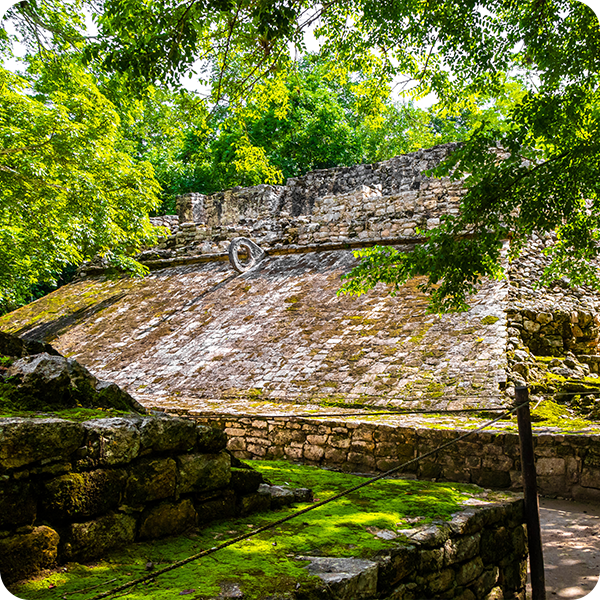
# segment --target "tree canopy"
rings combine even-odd
[[[150,163],[133,160],[125,148],[119,127],[119,117],[113,106],[98,90],[91,76],[73,67],[47,62],[40,66],[35,86],[6,70],[0,72],[0,308],[15,306],[27,299],[31,287],[42,282],[53,283],[68,264],[77,264],[100,253],[110,264],[140,272],[141,266],[130,258],[131,250],[155,238],[147,213],[157,204],[157,185]]]
[[[548,250],[553,260],[544,277],[547,282],[563,276],[600,287],[594,263],[599,251],[598,158],[600,26],[592,10],[576,0],[465,0],[357,0],[316,3],[302,0],[106,0],[100,5],[82,0],[39,0],[14,6],[7,14],[32,57],[67,56],[76,81],[91,74],[106,110],[115,110],[118,127],[104,139],[109,148],[129,154],[127,188],[134,191],[146,173],[146,190],[157,190],[145,160],[153,162],[161,184],[174,192],[193,182],[204,184],[273,181],[306,168],[390,157],[388,153],[414,149],[411,142],[446,141],[450,135],[464,143],[435,174],[464,178],[468,191],[459,216],[448,216],[439,227],[427,232],[427,242],[408,255],[380,247],[368,251],[341,290],[359,294],[382,280],[396,288],[410,276],[428,274],[433,310],[464,309],[469,294],[483,276],[501,277],[500,252],[502,240],[510,236],[515,254],[531,232],[556,231],[556,243]],[[305,53],[303,32],[311,26],[322,44],[313,68],[300,68],[296,55]],[[415,100],[433,92],[438,100],[431,112],[420,111],[409,104],[400,108],[389,101],[392,88]],[[57,110],[67,99],[56,100],[41,89],[30,96],[40,112]],[[138,214],[156,205],[151,193],[146,195],[144,208],[125,202],[123,211]],[[118,250],[134,244],[124,223],[117,227]],[[192,77],[205,87],[203,94],[185,92],[181,78]],[[168,134],[174,116],[192,125]],[[89,35],[82,10],[86,9],[99,32]],[[10,53],[10,36],[4,31],[0,37],[0,52]],[[84,247],[76,244],[60,260],[73,260]],[[34,74],[30,77],[31,90],[50,79]],[[41,130],[38,141],[52,137],[52,130]],[[104,242],[101,234],[95,247],[109,251]],[[499,146],[506,153],[503,161],[496,160]],[[161,146],[160,138],[176,140]]]

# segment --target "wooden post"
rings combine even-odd
[[[539,516],[539,506],[537,490],[534,450],[529,406],[528,401],[528,387],[520,386],[515,388],[517,406],[524,404],[517,412],[524,497],[525,516],[528,535],[529,557],[532,591],[532,600],[546,600],[544,567]]]

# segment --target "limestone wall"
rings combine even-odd
[[[0,571],[5,582],[17,580],[59,562],[88,560],[102,555],[112,548],[141,540],[173,535],[199,523],[246,513],[256,507],[267,508],[262,498],[256,491],[263,478],[252,470],[231,468],[231,456],[225,451],[226,437],[221,430],[196,424],[189,420],[163,417],[103,418],[80,423],[54,418],[42,419],[0,418]]]
[[[179,230],[161,241],[157,250],[179,256],[222,252],[233,237],[248,237],[266,249],[290,245],[304,246],[356,241],[369,242],[412,239],[419,236],[417,228],[424,231],[438,224],[442,215],[457,213],[464,190],[460,182],[452,182],[449,178],[437,179],[426,176],[425,171],[435,167],[455,148],[456,144],[445,144],[376,163],[314,171],[302,177],[289,179],[284,187],[263,185],[228,190],[207,196],[195,193],[183,195],[178,200]]]
[[[522,342],[534,355],[551,356],[558,356],[570,351],[577,355],[596,355],[599,342],[600,324],[600,293],[587,286],[572,285],[564,278],[555,282],[553,286],[536,289],[534,284],[549,264],[549,260],[544,254],[544,250],[555,242],[554,237],[550,234],[543,238],[532,236],[521,255],[510,265],[509,280],[510,285],[506,310],[508,321],[509,351],[516,349]],[[593,372],[598,372],[595,359],[589,361]]]
[[[386,471],[440,446],[464,432],[460,431],[391,426],[361,422],[326,421],[306,418],[278,419],[273,418],[197,417],[199,421],[223,428],[228,437],[228,448],[238,457],[248,459],[277,459],[282,458],[349,471]],[[522,489],[519,442],[517,434],[498,432],[477,433],[436,455],[407,467],[406,472],[419,478],[474,483],[484,487]],[[544,495],[559,496],[583,500],[600,501],[600,435],[570,435],[542,434],[534,437],[539,492]]]

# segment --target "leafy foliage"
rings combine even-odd
[[[136,162],[123,148],[118,115],[109,101],[100,94],[91,77],[69,63],[48,60],[32,65],[36,72],[35,81],[28,81],[2,69],[0,75],[0,306],[5,309],[27,300],[32,286],[41,282],[53,282],[67,265],[76,264],[99,253],[111,264],[140,273],[141,266],[129,257],[135,249],[153,239],[153,230],[147,218],[148,211],[156,205],[158,188],[150,163]]]
[[[14,6],[8,13],[32,53],[68,53],[76,65],[83,65],[100,80],[101,91],[118,109],[123,127],[120,149],[154,164],[170,208],[175,195],[189,189],[206,192],[238,184],[275,182],[308,169],[381,158],[448,140],[465,142],[434,174],[465,178],[468,189],[460,216],[445,221],[416,252],[402,257],[389,250],[370,250],[342,290],[358,294],[381,280],[396,286],[414,274],[428,274],[433,310],[464,309],[470,292],[483,277],[500,277],[501,241],[511,235],[513,256],[531,233],[557,230],[556,244],[548,250],[554,259],[543,278],[546,283],[563,276],[600,286],[593,264],[598,255],[598,76],[600,56],[600,24],[590,8],[575,0],[529,0],[516,4],[511,0],[424,0],[354,0],[316,4],[303,0],[204,0],[180,3],[176,0],[108,0],[99,7],[84,0],[42,0]],[[304,52],[303,31],[312,25],[322,44],[318,61],[309,68],[296,65],[294,52]],[[405,95],[419,99],[433,92],[440,101],[428,114],[409,104],[398,107],[388,101],[393,84]],[[166,87],[182,90],[182,76],[195,77],[206,89],[205,97],[182,92],[178,101]],[[90,11],[99,33],[92,38],[86,32],[81,9]],[[0,51],[8,53],[9,38],[2,34]],[[503,160],[498,160],[498,147],[503,149]]]

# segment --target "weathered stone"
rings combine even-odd
[[[94,520],[82,523],[73,523],[69,525],[61,536],[60,553],[62,559],[68,561],[73,560],[84,561],[102,556],[110,549],[124,546],[133,542],[135,538],[136,522],[134,517],[119,513],[109,513]]]
[[[456,584],[459,586],[463,586],[468,584],[479,576],[484,571],[484,566],[481,557],[476,557],[476,558],[458,566],[456,572]]]
[[[483,598],[488,594],[498,581],[499,574],[499,570],[497,566],[495,566],[485,570],[477,579],[471,587],[477,599],[478,598]]]
[[[97,515],[116,508],[120,503],[126,479],[126,472],[121,469],[104,469],[90,472],[78,473],[72,472],[45,482],[42,498],[42,507],[44,516],[49,519],[66,520],[79,520]]]
[[[310,575],[317,576],[337,600],[357,600],[375,597],[377,590],[378,566],[376,562],[354,558],[337,558],[300,556],[296,559],[309,561],[307,568]]]
[[[564,475],[566,469],[565,460],[561,458],[538,458],[536,461],[536,472],[539,476],[552,475]]]
[[[431,571],[438,571],[443,567],[444,561],[444,548],[435,548],[430,550],[422,550],[419,555],[419,561],[418,568],[420,573]]]
[[[263,483],[259,485],[258,493],[270,497],[270,502],[271,508],[279,508],[290,505],[295,501],[296,497],[293,490],[283,486],[269,485]]]
[[[153,416],[144,418],[139,426],[140,434],[140,443],[142,452],[164,452],[168,451],[179,452],[187,452],[193,449],[197,440],[197,427],[193,421],[174,417],[161,417]],[[209,429],[203,426],[202,429]]]
[[[227,435],[220,429],[213,427],[209,427],[201,425],[196,425],[197,439],[197,449],[199,452],[212,453],[217,453],[226,448],[227,444]]]
[[[138,456],[140,448],[140,432],[136,425],[140,421],[124,418],[108,418],[83,422],[86,433],[86,439],[87,455],[83,461],[87,464],[101,466],[111,466],[129,463]]]
[[[245,516],[252,513],[268,510],[271,506],[271,496],[257,493],[254,493],[243,496],[238,499],[236,510],[240,516]]]
[[[31,576],[40,570],[53,567],[56,561],[59,539],[58,533],[49,527],[42,525],[25,534],[0,539],[0,571],[4,584]]]
[[[30,355],[39,354],[44,352],[51,355],[61,356],[50,344],[43,342],[21,338],[0,330],[0,355],[12,357],[24,357]]]
[[[419,553],[416,546],[412,545],[399,545],[389,551],[388,559],[381,562],[379,567],[378,588],[379,595],[386,593],[399,582],[416,570],[419,557]]]
[[[122,410],[144,410],[128,393],[123,391],[114,383],[101,382],[82,365],[76,361],[59,355],[42,352],[41,353],[19,359],[12,364],[7,373],[11,384],[15,386],[14,395],[21,407],[32,410],[40,409],[46,406],[65,407],[81,405],[110,407]]]
[[[237,513],[236,504],[236,496],[234,490],[224,490],[213,494],[205,495],[200,495],[195,498],[194,503],[198,517],[199,523],[208,523],[212,521],[234,517]]]
[[[452,587],[454,584],[455,575],[453,569],[448,568],[436,572],[431,576],[429,578],[426,585],[430,592],[435,595],[445,591]]]
[[[144,511],[140,517],[139,524],[139,539],[143,540],[148,539],[154,539],[179,534],[197,524],[198,516],[191,499],[185,499],[177,503],[163,502]]]
[[[154,459],[149,458],[140,460],[129,467],[125,495],[126,503],[133,505],[139,505],[150,501],[163,499],[175,495],[177,482],[177,467],[175,462],[172,458]]]
[[[84,431],[80,424],[56,418],[40,419],[6,418],[0,420],[0,469],[4,470],[22,467],[43,459],[59,461],[70,458],[71,454],[83,443]]]
[[[448,538],[450,529],[445,526],[432,525],[419,530],[419,531],[411,536],[410,537],[411,541],[421,544],[423,547],[428,548],[443,546],[445,542]]]
[[[254,469],[236,468],[231,467],[231,477],[229,485],[233,490],[241,494],[246,494],[258,491],[258,487],[264,480],[263,475]]]
[[[507,561],[507,564],[503,568],[501,575],[501,583],[503,588],[509,592],[518,591],[525,588],[527,580],[527,562],[524,560],[513,560]]]
[[[0,484],[0,529],[9,528],[21,525],[32,525],[36,519],[37,507],[37,502],[31,485],[29,481],[14,481]]]
[[[482,532],[480,547],[480,554],[485,564],[496,564],[504,557],[508,555],[513,551],[512,546],[511,532],[505,527],[500,527],[493,530],[489,528]]]
[[[473,534],[462,537],[449,539],[445,544],[444,549],[444,565],[450,565],[468,560],[476,556],[479,550],[480,538],[480,533]]]
[[[177,457],[177,465],[178,475],[177,492],[180,494],[191,492],[196,492],[207,491],[225,487],[229,484],[231,477],[231,459],[228,453],[222,452],[218,454],[192,454],[182,455]]]
[[[501,587],[495,587],[486,595],[484,600],[504,600],[505,597]]]

